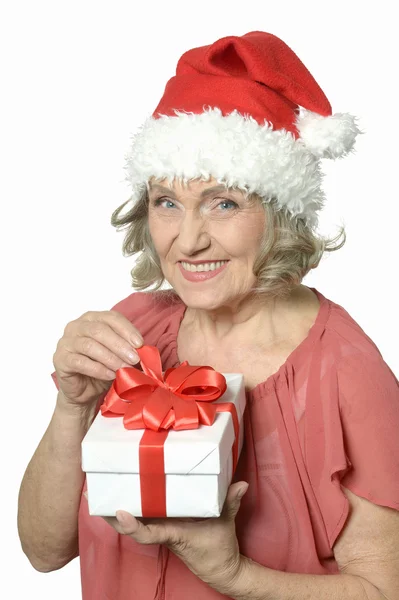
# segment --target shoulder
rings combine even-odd
[[[359,370],[370,370],[370,373],[384,371],[391,372],[388,366],[385,362],[381,352],[377,345],[349,312],[341,305],[331,300],[324,298],[327,313],[322,343],[322,350],[326,356],[331,357],[331,364],[334,364],[340,372],[345,372],[352,369]]]
[[[335,367],[340,395],[340,400],[344,402],[352,397],[356,393],[362,393],[368,396],[377,394],[384,397],[389,389],[391,399],[399,393],[399,384],[395,375],[384,359],[380,350],[376,344],[347,310],[340,305],[330,300],[326,299],[328,311],[322,343],[322,351],[327,362]]]

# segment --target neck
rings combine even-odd
[[[261,331],[263,341],[265,341],[265,335],[267,331],[271,341],[279,336],[279,324],[285,321],[293,304],[304,286],[298,286],[285,298],[271,298],[249,295],[241,299],[236,299],[232,302],[213,310],[196,309],[188,307],[184,319],[184,325],[188,328],[200,333],[205,338],[217,340],[221,342],[228,340],[234,329],[234,339],[238,338],[244,342],[246,338],[255,340]]]

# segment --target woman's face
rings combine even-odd
[[[165,277],[188,307],[210,310],[233,304],[245,297],[257,282],[253,272],[253,266],[265,228],[265,213],[258,199],[246,199],[244,192],[229,190],[212,179],[208,181],[193,180],[185,186],[176,181],[172,185],[165,181],[151,180],[149,184],[149,230]]]

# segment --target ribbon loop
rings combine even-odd
[[[218,398],[225,392],[227,386],[224,376],[208,366],[191,366],[186,362],[175,368],[169,369],[163,376],[161,360],[158,349],[152,346],[144,346],[137,350],[143,372],[134,367],[123,367],[117,371],[116,377],[101,407],[102,416],[124,416],[124,426],[128,429],[144,428],[156,431],[173,428],[177,430],[198,428],[200,424],[211,425],[216,417],[216,406],[210,404],[206,410],[201,406],[205,403],[209,403]]]

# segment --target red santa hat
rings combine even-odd
[[[229,186],[257,193],[266,200],[275,198],[279,209],[285,208],[294,216],[303,218],[311,228],[317,225],[317,213],[323,206],[324,196],[321,186],[320,158],[340,158],[351,151],[359,131],[354,117],[346,113],[333,114],[329,101],[309,71],[291,49],[280,38],[268,33],[256,31],[240,36],[227,36],[210,45],[189,50],[183,54],[177,64],[176,75],[168,81],[164,94],[153,114],[133,137],[130,151],[126,157],[127,178],[133,187],[133,202],[145,191],[149,178],[186,181],[197,178],[207,180],[211,176]]]

